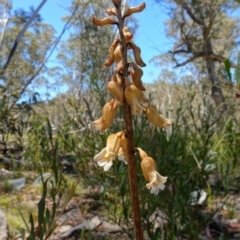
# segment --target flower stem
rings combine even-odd
[[[124,120],[126,132],[127,144],[128,171],[131,198],[133,214],[134,225],[135,239],[138,240],[143,240],[143,232],[141,224],[141,218],[139,202],[138,193],[137,175],[136,166],[136,161],[134,155],[134,137],[131,110],[130,106],[128,105],[124,95],[123,106]],[[116,8],[117,10],[118,24],[119,30],[121,43],[122,47],[122,51],[124,62],[124,69],[122,72],[122,77],[123,93],[125,89],[125,80],[127,79],[128,75],[127,51],[127,45],[125,40],[123,34],[122,30],[124,26],[124,20],[122,16],[121,10],[121,6],[119,4]]]

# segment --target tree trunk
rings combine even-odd
[[[206,59],[206,64],[208,75],[209,81],[211,82],[212,86],[211,90],[211,94],[216,105],[217,106],[219,106],[219,110],[222,114],[223,113],[227,111],[227,107],[225,103],[225,100],[223,95],[222,90],[220,86],[220,83],[215,71],[215,63],[213,59],[207,58]],[[209,54],[213,53],[211,40],[209,39],[206,40],[205,49],[203,50]]]

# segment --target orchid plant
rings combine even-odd
[[[111,0],[115,7],[106,9],[106,13],[110,16],[102,19],[92,18],[92,22],[99,27],[110,24],[114,24],[118,26],[120,38],[115,39],[109,49],[108,59],[104,63],[105,66],[109,67],[116,63],[116,68],[107,86],[108,90],[113,98],[103,107],[102,116],[97,120],[93,122],[93,126],[103,134],[111,125],[114,120],[115,113],[122,105],[124,113],[125,130],[108,136],[106,146],[94,158],[98,166],[103,167],[104,171],[108,171],[116,158],[125,162],[128,166],[129,178],[132,201],[135,230],[136,239],[143,239],[142,235],[138,197],[136,183],[136,167],[134,154],[138,152],[140,156],[143,175],[147,182],[146,187],[154,194],[158,194],[159,190],[163,190],[167,178],[160,175],[157,171],[155,162],[153,158],[149,157],[147,153],[139,147],[134,147],[132,115],[138,115],[145,114],[148,120],[155,126],[160,128],[164,128],[171,125],[171,121],[160,114],[156,106],[152,105],[148,106],[148,99],[143,92],[146,90],[142,82],[143,70],[140,68],[146,66],[141,57],[141,49],[132,41],[133,35],[128,27],[124,26],[124,22],[125,18],[130,16],[134,13],[139,13],[145,9],[147,4],[143,3],[136,7],[129,7],[122,15],[121,4],[121,0]],[[135,61],[128,62],[127,53],[128,49],[132,49]],[[112,17],[116,16],[117,20]]]

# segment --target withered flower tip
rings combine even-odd
[[[133,51],[134,58],[136,63],[141,67],[145,67],[146,65],[142,59],[141,56],[141,50],[136,44],[132,42],[128,42],[127,44],[129,48],[131,48]]]
[[[131,64],[134,70],[134,72],[130,71],[130,74],[132,78],[132,80],[134,84],[139,90],[144,91],[146,90],[142,82],[141,77],[143,76],[143,72],[141,68],[139,67],[138,66],[135,62],[131,62]]]
[[[123,16],[123,18],[127,17],[133,14],[134,13],[138,13],[144,10],[146,6],[145,2],[141,3],[139,6],[135,7],[131,7],[126,10]]]
[[[108,8],[107,7],[106,12],[108,15],[113,15],[117,16],[117,12],[115,8]]]
[[[109,24],[117,24],[119,23],[115,20],[111,18],[107,17],[106,17],[102,19],[97,19],[97,18],[93,16],[92,18],[92,22],[96,25],[99,26],[103,26]]]

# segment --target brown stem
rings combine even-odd
[[[143,233],[141,223],[141,218],[139,202],[138,193],[137,182],[136,163],[134,155],[134,138],[132,118],[130,106],[128,105],[124,95],[123,106],[124,120],[125,124],[127,143],[127,148],[128,168],[128,172],[130,187],[131,200],[132,204],[133,216],[134,224],[135,240],[143,240]],[[122,48],[122,52],[124,61],[124,69],[122,72],[122,78],[123,92],[125,89],[125,80],[128,76],[127,52],[127,47],[126,42],[124,38],[122,30],[124,26],[124,20],[121,13],[121,5],[116,6],[119,25],[118,24],[120,36]]]

